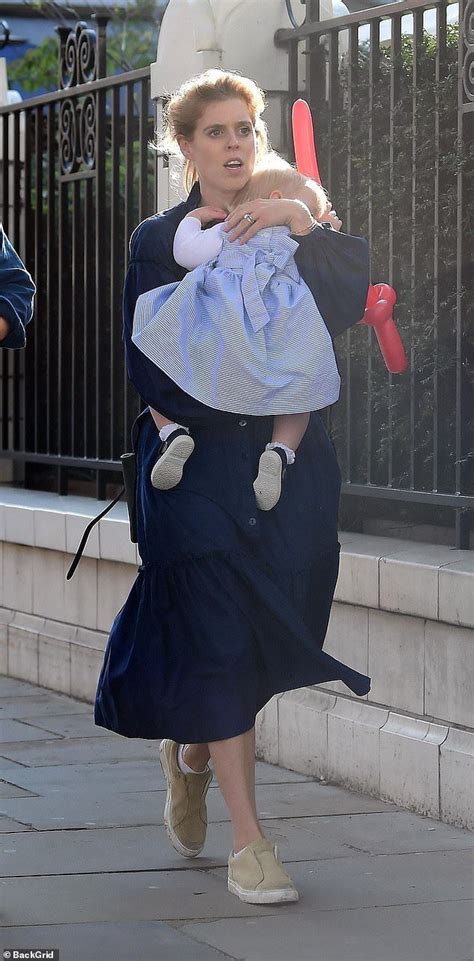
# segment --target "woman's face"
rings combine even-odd
[[[226,100],[213,102],[208,105],[197,123],[192,140],[186,140],[182,135],[177,138],[181,150],[185,157],[192,159],[197,169],[202,196],[217,194],[231,202],[235,194],[246,185],[254,169],[256,150],[256,137],[248,106],[242,98],[231,98]],[[226,166],[231,159],[240,161],[240,165]]]

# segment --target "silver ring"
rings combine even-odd
[[[252,217],[250,213],[247,213],[243,215],[243,219],[245,219],[249,221],[249,223],[253,224],[255,223],[255,219]]]

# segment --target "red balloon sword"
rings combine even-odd
[[[407,369],[408,363],[404,347],[393,318],[393,309],[397,299],[395,290],[388,284],[380,283],[369,286],[365,312],[359,323],[373,327],[387,368],[391,373],[402,373]],[[318,166],[311,112],[306,100],[298,99],[292,106],[292,123],[296,165],[299,172],[321,184],[321,178]]]

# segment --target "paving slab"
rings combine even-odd
[[[286,784],[307,783],[314,783],[314,779],[298,772],[292,771],[266,762],[256,761],[256,784],[273,784],[282,783]]]
[[[34,796],[34,792],[32,792],[5,781],[1,779],[0,784],[0,799],[5,798],[26,797],[30,796]]]
[[[0,804],[0,813],[17,818],[21,823],[30,825],[37,830],[48,830],[154,824],[162,823],[166,792],[163,784],[162,790],[120,793],[91,792],[86,782],[82,791],[75,796],[65,795],[60,792],[43,797],[38,795],[12,799],[4,797]],[[291,816],[303,818],[311,814],[379,812],[394,809],[391,804],[344,791],[333,786],[322,786],[316,783],[301,783],[296,793],[293,784],[259,784],[257,791],[257,809],[259,817],[264,820],[285,818],[288,813],[287,793],[291,793]],[[208,823],[229,820],[228,812],[218,786],[215,782],[207,794]],[[116,790],[121,778],[117,773]]]
[[[281,909],[291,910],[295,920],[300,910],[315,912],[400,905],[400,890],[404,891],[404,905],[440,901],[439,878],[443,878],[444,901],[467,901],[472,893],[470,871],[473,865],[465,852],[434,853],[419,855],[382,856],[367,858],[355,858],[316,862],[290,862],[287,866],[300,893],[300,903],[265,906],[245,904],[226,890],[226,869],[190,867],[185,871],[143,871],[14,878],[0,881],[0,890],[5,922],[11,924],[65,923],[102,920],[198,919],[253,915]]]
[[[34,684],[14,678],[6,676],[0,676],[0,697],[13,696],[33,695],[38,693],[39,689]],[[39,692],[44,693],[47,689],[41,688]]]
[[[31,831],[32,829],[30,825],[26,825],[18,821],[6,816],[0,815],[0,835],[4,834]]]
[[[34,831],[32,836],[9,836],[7,843],[0,847],[0,877],[40,876],[60,874],[98,873],[122,870],[186,870],[189,864],[169,846],[164,826],[160,824],[114,828],[98,828],[91,825],[87,829]],[[390,828],[389,815],[379,814],[350,816],[322,820],[320,831],[306,832],[303,825],[306,819],[261,821],[266,837],[278,845],[280,859],[285,863],[355,857],[372,853],[408,853],[416,842],[419,850],[465,850],[474,846],[474,837],[468,832],[442,825],[440,833],[427,827],[423,836],[414,815],[401,811],[396,817],[406,825],[404,831],[397,825],[393,839],[388,839],[385,846],[375,841],[371,846],[371,833],[377,838]],[[229,821],[214,823],[209,828],[204,849],[195,865],[203,869],[225,866],[232,843],[231,827]],[[356,846],[351,842],[358,833],[366,848]],[[354,816],[360,823],[359,830],[354,825]],[[421,837],[417,842],[416,830]]]
[[[35,767],[33,768],[10,762],[10,768],[0,768],[0,777],[6,782],[12,783],[47,797],[59,791],[65,794],[71,793],[76,796],[85,793],[98,795],[104,793],[108,795],[116,791],[118,787],[124,792],[134,792],[141,790],[164,789],[164,780],[159,763],[154,758],[150,760],[140,760],[112,761],[105,763],[100,762],[91,764],[86,763]]]
[[[333,785],[322,785],[317,782],[290,783],[259,783],[256,787],[257,810],[259,818],[265,819],[294,817],[301,818],[325,814],[367,813],[400,810],[391,803],[350,792]],[[208,795],[208,822],[228,820],[228,812],[215,778]],[[156,807],[165,803],[165,789],[163,784],[163,789],[149,792],[163,797],[156,797]],[[128,792],[127,797],[139,804],[143,803],[145,792],[138,792],[134,795]]]
[[[91,764],[84,763],[75,765],[30,767],[9,761],[6,768],[0,767],[0,779],[45,796],[62,791],[66,793],[71,792],[76,795],[84,792],[98,794],[115,792],[119,784],[121,793],[132,793],[143,790],[165,790],[165,784],[159,761],[154,757],[148,759],[120,761],[116,759],[108,763],[98,762]],[[310,777],[257,761],[256,768],[256,783],[261,784],[293,783],[312,782]]]
[[[349,910],[337,910],[302,912],[292,918],[286,912],[280,916],[239,919],[231,918],[203,923],[185,924],[182,929],[208,946],[210,951],[214,946],[246,961],[345,961],[471,961],[473,944],[470,934],[472,909],[467,902],[442,902],[376,907],[359,911]]]
[[[286,867],[298,889],[306,911],[363,908],[400,903],[401,891],[405,904],[440,900],[440,879],[442,878],[442,900],[462,900],[472,898],[472,856],[470,851],[461,850],[390,855],[361,856],[311,861],[286,861]],[[211,868],[210,873],[225,880],[228,871],[221,868]]]
[[[3,944],[10,949],[33,945],[38,948],[58,948],[61,961],[96,961],[99,956],[101,961],[169,961],[232,961],[231,956],[190,937],[185,930],[178,930],[166,923],[159,921],[125,922],[116,921],[109,923],[90,923],[31,926],[6,928],[3,937]]]
[[[337,786],[316,781],[296,785],[291,783],[282,785],[278,784],[269,786],[263,785],[256,790],[259,817],[266,818],[274,817],[279,818],[317,816],[328,814],[368,813],[386,811],[394,812],[400,809],[394,804],[346,790]]]
[[[16,819],[38,831],[68,830],[81,828],[98,827],[107,828],[141,824],[156,825],[163,823],[163,812],[165,795],[165,791],[123,795],[103,793],[99,796],[91,796],[85,791],[77,797],[65,796],[60,792],[48,797],[39,796],[11,799],[5,798],[0,801],[0,812]]]
[[[59,714],[72,713],[91,715],[91,705],[87,703],[70,698],[64,695],[49,692],[42,694],[26,694],[21,697],[11,696],[0,697],[0,718],[13,718],[22,720],[30,717]]]
[[[29,766],[47,766],[59,764],[74,764],[85,761],[90,764],[110,759],[141,758],[153,756],[157,759],[158,753],[157,742],[138,739],[128,739],[114,734],[104,737],[67,738],[62,740],[43,741],[36,743],[26,741],[0,746],[1,757]],[[3,762],[0,757],[0,769]]]
[[[0,756],[0,777],[7,773],[14,770],[19,771],[28,769],[23,765],[19,762],[4,758]],[[2,746],[0,743],[0,751]]]
[[[257,807],[265,835],[278,844],[279,852],[301,895],[298,903],[266,906],[246,905],[227,890],[227,857],[232,844],[231,822],[215,779],[208,794],[208,836],[201,857],[184,860],[171,848],[163,824],[165,785],[158,758],[159,741],[122,738],[93,725],[92,705],[23,682],[0,678],[0,717],[9,740],[0,745],[0,845],[3,948],[58,947],[61,961],[264,961],[472,961],[472,855],[473,833],[414,814],[397,806],[262,762],[256,763]]]
[[[348,853],[383,854],[419,852],[433,850],[445,850],[474,849],[474,834],[466,829],[419,816],[408,811],[398,810],[396,818],[392,812],[373,813],[369,816],[362,814],[332,817],[286,819],[282,822],[287,830],[294,829],[301,838],[304,845],[311,850],[317,849],[320,856],[332,856],[341,848],[346,856]]]
[[[20,741],[23,742],[27,740],[32,741],[58,738],[60,735],[22,721],[0,718],[0,740],[2,743],[2,750],[8,747],[8,744]]]
[[[63,737],[73,738],[110,736],[110,732],[105,729],[95,725],[92,714],[83,712],[69,713],[50,715],[46,713],[20,719],[26,728],[27,720],[29,731],[48,732]],[[0,715],[0,730],[2,725],[2,720]]]
[[[3,923],[7,925],[43,924],[102,921],[147,920],[184,920],[209,918],[255,916],[267,912],[274,913],[280,906],[259,906],[245,903],[230,893],[220,877],[214,876],[211,871],[189,866],[187,870],[105,873],[100,875],[54,876],[0,880],[0,897],[3,913]]]

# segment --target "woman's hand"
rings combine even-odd
[[[200,221],[202,225],[214,220],[224,220],[227,212],[221,208],[210,206],[202,206],[204,207],[197,208],[185,216],[190,217],[194,217]]]
[[[329,223],[336,231],[340,231],[342,226],[342,222],[338,216],[335,210],[331,209],[324,214],[320,219],[320,223]]]
[[[307,205],[302,201],[294,199],[262,199],[258,198],[241,204],[229,214],[224,223],[224,229],[228,234],[230,241],[239,239],[240,244],[245,243],[260,230],[266,227],[280,225],[288,225],[292,233],[305,232],[314,219]],[[247,212],[254,220],[253,224],[243,217]]]

